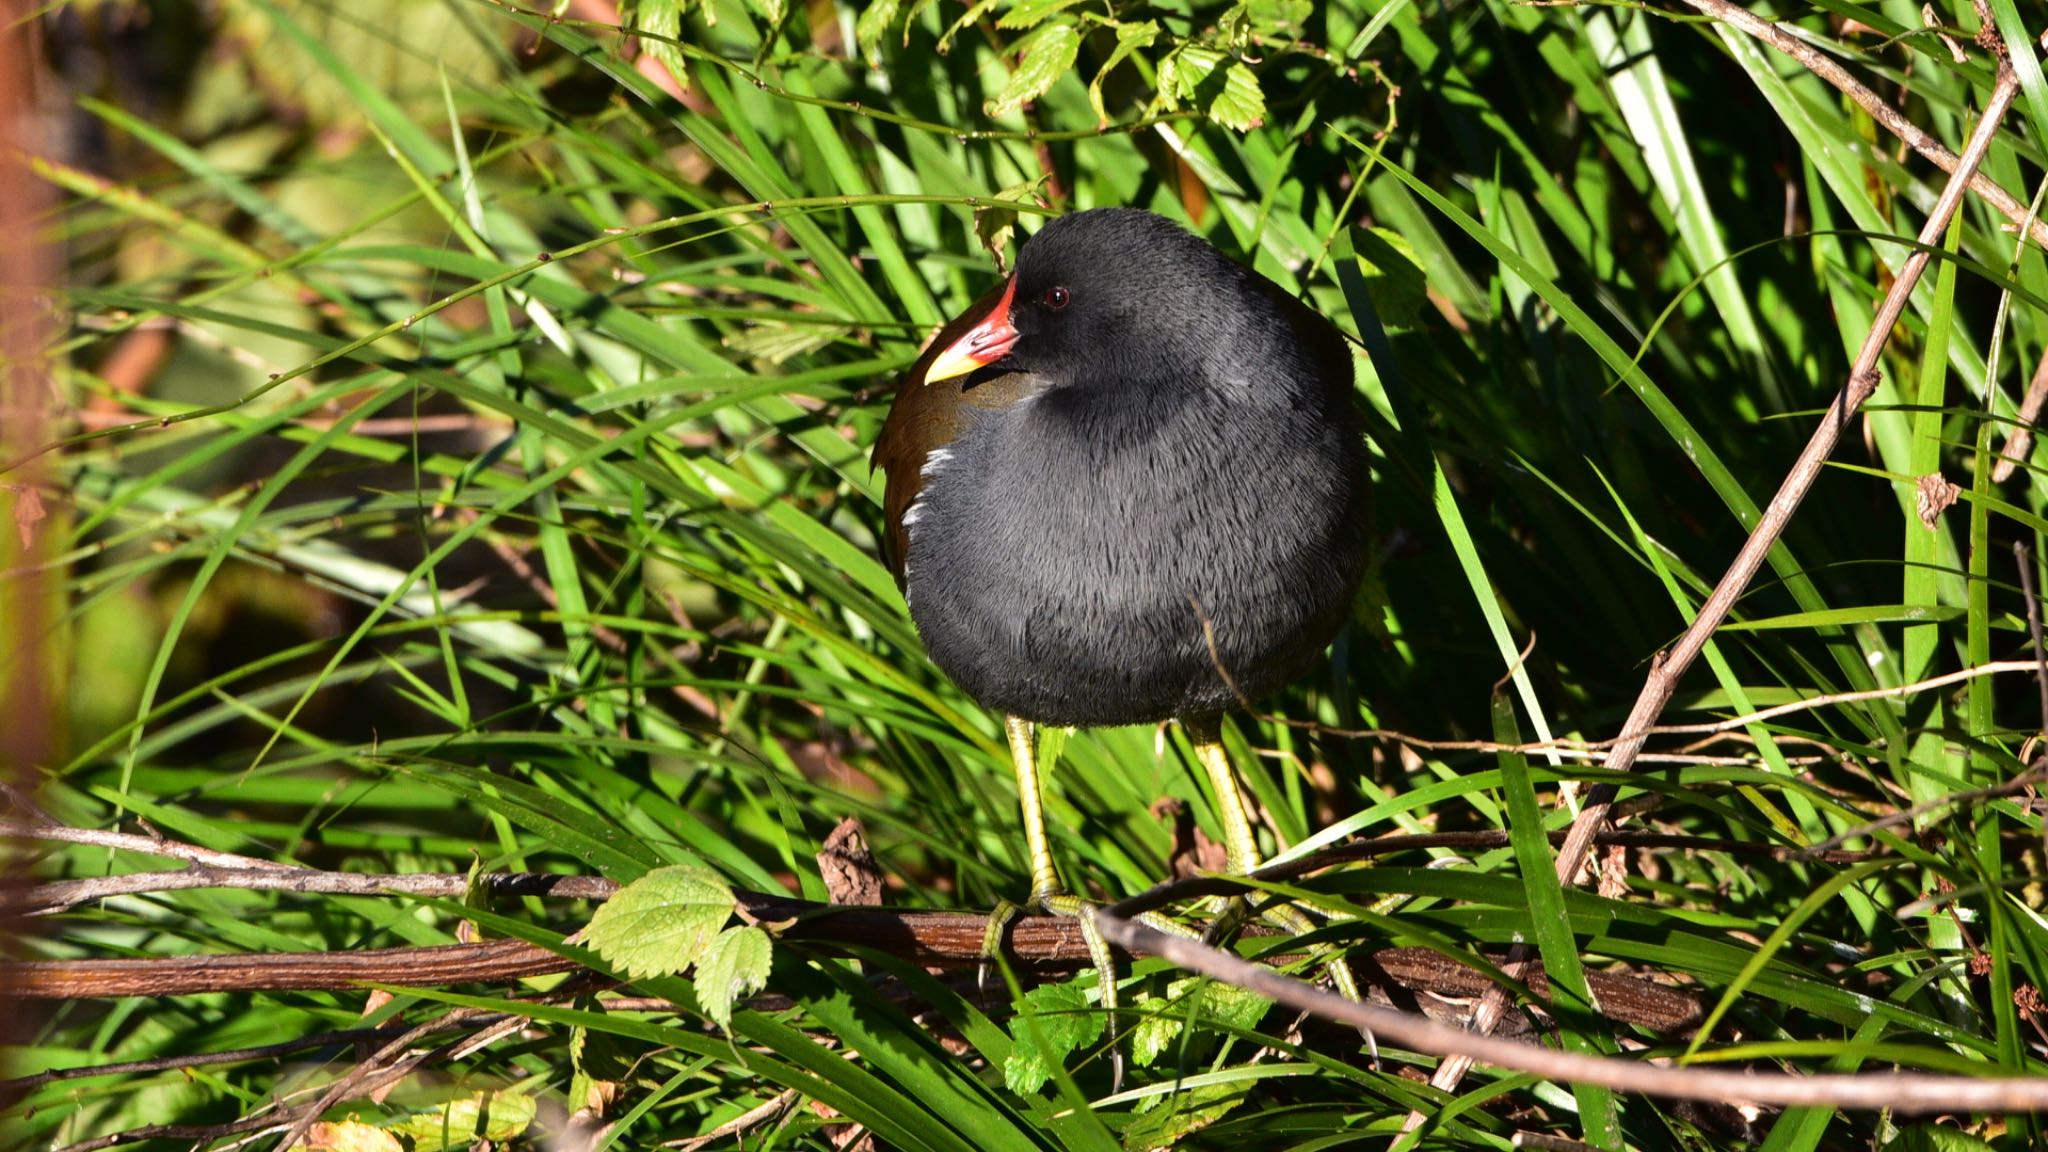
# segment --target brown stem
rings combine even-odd
[[[1687,4],[1705,14],[1737,28],[1790,57],[1848,97],[1877,122],[1933,164],[1953,176],[1962,168],[1963,160],[1854,77],[1835,60],[1777,25],[1727,0],[1683,0]],[[1987,177],[1976,172],[1974,163],[1965,176],[1968,186],[2020,230],[2024,229],[2037,245],[2048,249],[2048,222],[2033,217],[2023,203]]]
[[[2036,1076],[1993,1079],[1899,1073],[1805,1075],[1726,1071],[1698,1065],[1670,1066],[1629,1059],[1588,1056],[1474,1033],[1424,1017],[1344,998],[1194,940],[1162,933],[1124,915],[1122,905],[1093,913],[1102,936],[1125,949],[1151,951],[1183,969],[1240,987],[1318,1017],[1368,1030],[1378,1041],[1444,1057],[1454,1056],[1556,1081],[1589,1084],[1671,1098],[1770,1105],[1889,1111],[1897,1113],[2048,1111],[2048,1078]]]
[[[1735,558],[1680,640],[1656,659],[1606,764],[1611,771],[1628,773],[1644,748],[1649,732],[1676,691],[1678,683],[1754,577],[1827,462],[1841,434],[1880,382],[1879,359],[1917,284],[2019,92],[2017,73],[2001,60],[1997,80],[1973,134],[1920,233],[1920,245],[1905,260],[1878,309],[1841,393],[1800,454]],[[1618,789],[1605,783],[1591,792],[1557,853],[1556,872],[1563,884],[1575,884],[1597,833],[1606,820]],[[1767,33],[1751,25],[1766,23],[1722,0],[1685,0],[1761,37]],[[1445,1091],[1454,1090],[1474,1056],[1460,1050],[1437,1069],[1431,1085]],[[1507,1006],[1506,992],[1490,989],[1475,1016],[1479,1021],[1496,1021]],[[1520,961],[1524,948],[1510,955],[1510,962]],[[1410,1128],[1421,1120],[1420,1114],[1410,1114]]]

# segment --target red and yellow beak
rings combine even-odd
[[[931,362],[924,375],[923,383],[927,385],[965,375],[1007,356],[1020,335],[1009,319],[1016,288],[1016,278],[1012,276],[995,305],[980,322],[942,349]]]

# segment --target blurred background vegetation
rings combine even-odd
[[[59,699],[54,758],[26,768],[50,817],[337,871],[639,873],[697,861],[737,888],[824,899],[814,853],[840,818],[863,820],[896,906],[981,909],[1029,888],[1001,731],[927,664],[875,546],[879,507],[866,449],[920,340],[985,289],[1044,214],[1119,203],[1166,212],[1307,299],[1356,337],[1378,464],[1377,564],[1327,667],[1229,733],[1276,852],[1378,832],[1504,828],[1523,775],[1496,756],[1344,734],[1369,727],[1436,741],[1612,737],[1659,648],[1679,634],[1834,394],[1943,176],[1807,68],[1685,5],[1413,0],[1327,4],[758,0],[54,0],[6,31],[40,46],[43,148],[31,165],[62,199],[43,227],[67,260],[54,358],[63,444],[36,532],[62,560]],[[1518,1129],[1639,1148],[2042,1147],[2037,1121],[1963,1116],[1927,1126],[1799,1110],[1734,1118],[1478,1071],[1452,1102],[1411,1078],[1431,1064],[1195,995],[1151,961],[1127,975],[1154,1045],[1113,1095],[1104,1030],[1089,976],[1037,995],[1049,1037],[935,985],[915,1020],[849,963],[777,945],[769,994],[720,1034],[678,983],[648,986],[683,1006],[555,1018],[329,1111],[416,1150],[466,1142],[642,1147],[712,1135],[745,1148],[1387,1147],[1411,1106],[1432,1114],[1422,1147],[1503,1148]],[[1606,895],[1572,894],[1571,925],[1588,965],[1666,974],[1724,1012],[1704,1050],[1764,1067],[2043,1071],[2042,818],[2021,790],[1944,803],[2027,772],[2042,719],[2036,686],[2008,675],[1786,715],[1646,766],[1629,782],[1636,827],[1800,848],[1921,804],[1917,817],[1851,839],[1867,862],[1634,852]],[[2048,270],[2011,221],[1972,196],[1893,339],[1880,392],[1667,718],[1695,723],[1823,694],[1893,686],[2030,653],[2014,543],[2041,554],[2048,472],[1992,473],[2048,337]],[[437,901],[205,890],[121,896],[40,919],[27,953],[52,958],[362,949],[469,939],[493,913]],[[58,1003],[40,1008],[17,1072],[216,1051],[441,1012],[444,994],[308,991]],[[1213,835],[1212,806],[1179,738],[1141,729],[1076,734],[1053,784],[1054,848],[1077,891],[1115,899],[1171,874],[1171,797]],[[1991,82],[1971,7],[1821,0],[1757,6],[1957,151]],[[356,1058],[345,1045],[280,1059],[49,1082],[6,1107],[11,1142],[53,1149],[157,1124],[220,1125],[329,1086]],[[1409,854],[1317,882],[1339,946],[1423,945],[1469,960],[1535,934],[1512,852]],[[2035,68],[1983,171],[2024,205],[2042,183],[2048,92]],[[23,849],[43,880],[165,866],[145,856],[39,842]],[[1684,1050],[1687,1043],[1568,1013],[1545,1027],[1585,1051]],[[494,911],[552,940],[587,921],[590,905],[526,900]],[[1569,822],[1558,783],[1600,776],[1583,758],[1533,757],[1547,826]],[[1999,26],[2041,33],[2041,11],[1999,0]]]

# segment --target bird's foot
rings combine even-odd
[[[1036,891],[1029,901],[1045,914],[1078,920],[1091,963],[1098,973],[1099,1002],[1114,1032],[1116,1013],[1120,1006],[1115,957],[1107,940],[1102,936],[1094,915],[1100,904],[1058,889]],[[1023,909],[1007,900],[1000,900],[991,912],[985,931],[981,975],[985,982],[989,964],[1001,955],[1003,935]],[[1198,933],[1154,913],[1142,913],[1136,919],[1159,931],[1187,938],[1198,938]],[[1121,1046],[1113,1042],[1110,1047],[1112,1074],[1112,1092],[1121,1090],[1124,1068]]]
[[[1340,995],[1354,1003],[1365,1003],[1363,992],[1341,950],[1327,944],[1314,944],[1309,947],[1310,954],[1317,959]],[[1275,903],[1260,910],[1259,919],[1269,926],[1297,937],[1304,936],[1317,930],[1320,925],[1306,912],[1293,904]],[[1250,916],[1250,905],[1242,896],[1225,898],[1204,939],[1212,944],[1231,939]],[[1368,1028],[1360,1027],[1359,1031],[1367,1046],[1373,1068],[1377,1069],[1379,1061],[1376,1039]]]

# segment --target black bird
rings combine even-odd
[[[1005,716],[1032,864],[1034,902],[1051,911],[1072,911],[1047,846],[1035,757],[1034,725],[1094,727],[1177,721],[1187,730],[1216,793],[1232,871],[1250,871],[1260,860],[1243,799],[1219,739],[1222,713],[1294,680],[1312,665],[1343,624],[1366,561],[1370,479],[1347,342],[1325,318],[1165,217],[1134,209],[1095,209],[1055,219],[1024,244],[1010,278],[945,327],[906,376],[872,453],[884,470],[887,553],[929,656],[972,699]]]

